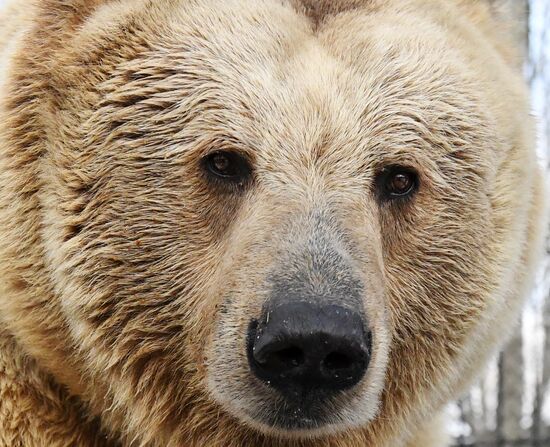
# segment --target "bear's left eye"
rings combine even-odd
[[[376,183],[379,197],[387,200],[410,197],[418,189],[419,181],[417,173],[413,170],[409,168],[398,166],[391,166],[383,169],[381,173],[377,177]]]
[[[216,151],[206,156],[203,160],[203,166],[208,174],[218,180],[240,184],[244,183],[251,175],[252,170],[247,159],[238,153],[227,151]]]

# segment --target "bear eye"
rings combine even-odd
[[[418,188],[419,181],[417,173],[413,169],[397,166],[391,166],[383,169],[383,170],[379,175],[377,180],[379,195],[385,199],[392,199],[405,198],[411,196]]]
[[[207,173],[208,174],[218,180],[240,184],[244,183],[251,175],[252,170],[247,159],[238,153],[226,151],[216,151],[203,158],[203,166]]]

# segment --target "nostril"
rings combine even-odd
[[[328,354],[323,361],[323,366],[328,370],[335,370],[348,369],[353,366],[354,361],[351,357],[346,354],[341,352],[336,351]]]
[[[304,352],[299,347],[295,346],[291,346],[286,348],[273,352],[266,358],[264,365],[274,369],[281,370],[286,370],[298,367],[304,363],[305,357]]]

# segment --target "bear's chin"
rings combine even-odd
[[[261,421],[251,417],[244,418],[244,423],[254,430],[264,435],[277,438],[286,439],[316,439],[327,436],[334,435],[349,429],[349,427],[335,423],[321,422],[317,420],[304,417],[296,417],[280,418],[270,421]]]
[[[314,439],[322,437],[334,435],[348,430],[352,428],[356,428],[358,424],[353,424],[342,419],[334,415],[328,417],[321,411],[310,411],[298,408],[288,408],[283,411],[279,410],[267,411],[262,415],[248,411],[240,415],[239,419],[255,431],[267,436],[285,439]]]

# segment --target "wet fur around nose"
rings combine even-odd
[[[470,384],[513,327],[530,286],[542,242],[545,217],[543,183],[535,157],[527,92],[517,69],[517,52],[483,0],[15,0],[0,15],[0,445],[142,447],[441,447],[446,444],[437,415]],[[341,324],[330,334],[336,340],[361,339],[351,326],[371,332],[368,367],[356,383],[310,406],[313,418],[252,372],[247,347],[250,323],[267,324],[270,305],[314,304],[304,328],[312,332],[317,314],[330,321],[336,308],[345,309],[349,325]],[[246,182],[228,182],[205,172],[205,158],[224,150],[245,161],[251,170]],[[397,166],[415,173],[418,187],[410,197],[390,200],[379,192],[381,174]],[[290,415],[305,424],[278,424]]]

